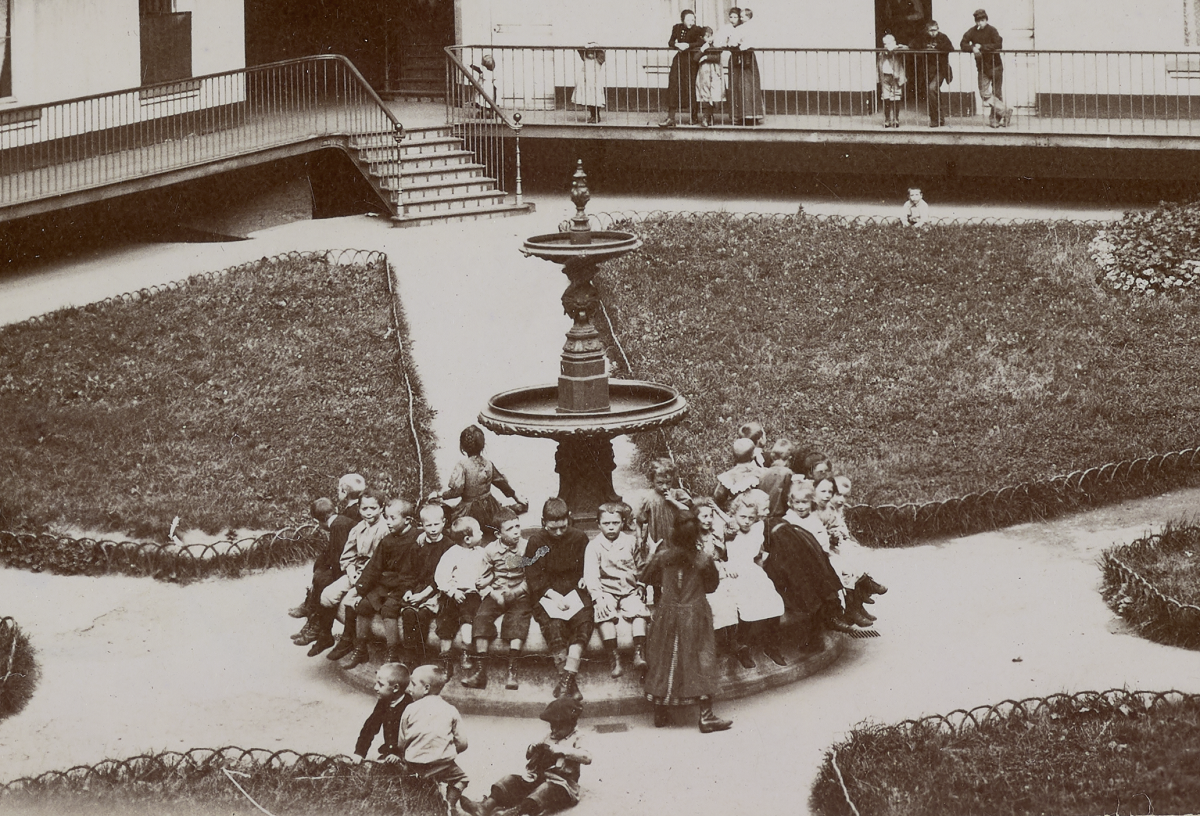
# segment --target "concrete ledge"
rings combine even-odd
[[[464,713],[522,717],[536,717],[551,699],[558,676],[551,657],[539,654],[524,654],[518,659],[517,674],[520,687],[516,690],[504,689],[508,656],[504,650],[498,650],[487,657],[488,686],[481,690],[463,688],[458,670],[441,695]],[[755,654],[756,669],[743,670],[732,656],[717,655],[722,668],[718,701],[746,697],[792,683],[826,670],[843,655],[848,637],[827,631],[821,651],[802,655],[790,647],[782,649],[788,665],[778,666],[761,654]],[[652,706],[643,695],[640,676],[627,665],[624,676],[616,680],[609,676],[610,664],[606,657],[586,658],[579,674],[579,685],[584,698],[584,718],[620,715],[648,715]],[[382,659],[383,642],[372,642],[371,647],[372,662],[342,673],[345,683],[371,694],[376,669]],[[427,652],[431,661],[437,659],[435,647]]]

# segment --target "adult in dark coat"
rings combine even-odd
[[[712,612],[705,595],[717,589],[720,578],[713,561],[702,551],[699,522],[691,511],[681,511],[675,520],[671,536],[656,552],[643,571],[642,582],[656,587],[654,616],[647,642],[647,670],[644,682],[645,696],[655,705],[654,721],[656,728],[668,725],[670,706],[700,704],[699,729],[703,733],[729,729],[731,721],[718,718],[711,709],[718,682]]]
[[[916,65],[916,81],[923,83],[926,90],[930,127],[936,127],[945,125],[944,113],[941,107],[941,84],[953,81],[953,74],[948,54],[956,50],[947,36],[939,31],[938,22],[931,20],[926,25],[925,33],[910,44],[911,50],[925,52],[915,55]]]
[[[812,513],[813,489],[808,483],[793,484],[788,496],[788,510],[781,519],[772,520],[768,532],[766,550],[768,554],[763,567],[783,598],[786,614],[799,633],[799,647],[804,650],[821,649],[823,628],[848,631],[853,628],[840,620],[842,610],[839,595],[842,584],[827,555],[811,532],[805,529],[804,520]]]
[[[681,12],[681,23],[674,25],[667,46],[678,50],[672,61],[669,76],[667,93],[668,115],[658,126],[674,128],[679,111],[686,111],[691,123],[698,124],[695,96],[695,80],[699,65],[699,59],[704,41],[702,28],[696,25],[696,14],[690,9]]]

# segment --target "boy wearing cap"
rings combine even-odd
[[[989,24],[987,12],[983,9],[977,9],[974,13],[975,24],[963,34],[960,44],[961,51],[974,53],[978,75],[978,87],[982,103],[990,108],[989,125],[994,128],[1008,125],[1011,118],[1011,109],[1007,107],[1002,98],[1003,74],[1003,65],[1000,53],[1004,41],[996,28]]]
[[[577,727],[582,706],[573,696],[565,695],[552,701],[539,717],[550,724],[549,732],[540,740],[528,746],[526,770],[523,775],[508,775],[494,783],[488,796],[476,804],[465,796],[460,799],[461,808],[471,816],[490,816],[500,808],[510,808],[512,816],[541,816],[571,807],[578,803],[580,766],[592,764],[591,754],[581,745],[581,735]]]

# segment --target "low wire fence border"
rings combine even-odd
[[[1152,582],[1122,560],[1127,554],[1159,549],[1166,533],[1157,533],[1105,551],[1101,557],[1103,577],[1103,595],[1112,610],[1135,625],[1154,639],[1193,649],[1200,648],[1200,606],[1183,602],[1159,590]],[[1200,526],[1183,529],[1200,533]]]
[[[1200,466],[1200,448],[1187,449],[1081,469],[1064,475],[939,501],[916,503],[853,506],[847,509],[847,522],[863,544],[879,547],[901,546],[929,538],[976,533],[1024,522],[1046,519],[1083,506],[1127,498],[1131,492],[1183,481]],[[698,220],[727,219],[750,221],[781,221],[802,218],[843,226],[900,225],[899,217],[871,216],[810,215],[801,211],[795,214],[648,211],[602,212],[587,216],[593,229],[610,229],[622,223],[635,223],[680,217]],[[965,219],[935,219],[934,224],[965,226],[1005,225],[1010,226],[1041,225],[1053,233],[1060,227],[1082,230],[1097,229],[1106,222],[1083,220],[1054,220],[1007,218],[973,218]],[[609,319],[609,329],[631,376],[633,370]],[[561,232],[570,231],[571,221],[565,220],[558,225]],[[663,439],[669,455],[671,449],[664,430]]]
[[[226,746],[218,748],[196,748],[183,752],[170,751],[139,755],[120,760],[106,759],[92,765],[78,765],[65,770],[51,770],[35,776],[19,778],[0,785],[0,804],[19,795],[39,794],[57,791],[84,792],[106,785],[159,783],[172,776],[182,777],[225,769],[244,772],[259,770],[289,770],[293,777],[307,781],[321,781],[349,777],[362,772],[362,767],[345,755],[329,755],[285,749],[279,750]],[[404,777],[406,782],[415,786],[425,786],[436,796],[436,785],[412,775]],[[363,763],[368,769],[381,764],[369,760]]]
[[[0,530],[0,562],[7,566],[70,575],[120,574],[152,577],[163,581],[185,582],[215,575],[237,578],[246,571],[299,564],[317,555],[325,541],[316,523],[300,523],[254,537],[192,545],[112,539],[76,538],[56,534]],[[401,374],[407,391],[409,428],[418,461],[418,495],[424,495],[424,456],[413,412],[414,392],[409,373],[413,365],[399,331],[403,312],[392,280],[393,271],[386,253],[377,250],[333,249],[317,251],[291,251],[213,271],[194,274],[185,279],[146,287],[79,306],[60,309],[8,325],[39,325],[116,304],[139,301],[167,291],[179,291],[198,281],[213,281],[267,264],[288,261],[321,261],[332,266],[383,265],[391,304],[389,309],[399,350]]]
[[[15,619],[9,616],[2,616],[0,620],[0,720],[22,709],[31,695],[37,680],[37,666],[33,659],[33,649],[27,637]],[[18,677],[24,688],[19,688],[14,692],[9,684],[14,677]],[[17,664],[26,661],[30,670],[18,673]]]

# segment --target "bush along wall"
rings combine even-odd
[[[38,679],[39,672],[33,647],[14,619],[10,617],[0,617],[0,721],[22,710],[32,696]]]
[[[1174,524],[1166,527],[1162,532],[1109,548],[1101,556],[1103,579],[1102,596],[1111,609],[1131,624],[1142,636],[1160,643],[1200,650],[1200,526],[1193,524]]]

